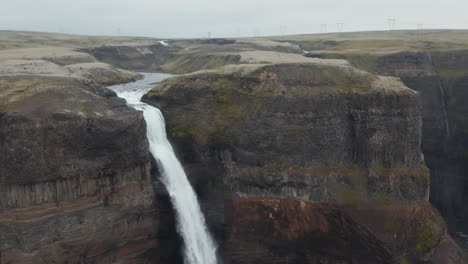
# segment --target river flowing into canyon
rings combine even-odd
[[[202,213],[195,193],[189,182],[182,166],[176,156],[170,143],[167,138],[164,118],[160,110],[141,101],[141,97],[151,89],[155,84],[171,76],[167,74],[155,73],[142,73],[145,78],[134,83],[111,86],[110,89],[116,92],[118,96],[125,99],[128,105],[139,111],[143,111],[144,116],[147,126],[147,135],[151,152],[155,159],[162,174],[162,181],[167,189],[176,212],[178,233],[182,236],[184,243],[184,260],[186,264],[213,264],[217,263],[216,254],[216,246],[206,226],[204,217]]]

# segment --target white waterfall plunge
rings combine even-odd
[[[177,224],[177,230],[182,237],[184,242],[184,260],[186,264],[217,264],[216,251],[216,246],[205,224],[205,219],[201,211],[196,195],[187,178],[183,168],[178,160],[166,135],[165,124],[164,118],[160,110],[154,107],[140,101],[142,96],[146,93],[158,82],[170,76],[171,75],[156,73],[143,73],[145,78],[136,82],[128,84],[111,86],[110,89],[116,92],[118,96],[125,99],[128,105],[143,112],[147,127],[147,135],[149,142],[150,150],[157,162],[159,168],[162,173],[162,180],[170,196],[174,208],[176,212]]]

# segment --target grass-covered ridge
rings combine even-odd
[[[215,53],[207,54],[191,52],[186,53],[181,53],[176,55],[165,64],[159,67],[159,69],[165,72],[175,73],[178,74],[192,72],[200,70],[205,70],[217,68],[225,65],[234,64],[239,64],[240,56],[236,54],[222,53]]]

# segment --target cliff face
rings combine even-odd
[[[116,67],[131,70],[154,71],[174,54],[176,50],[172,46],[168,48],[159,43],[148,45],[126,45],[120,46],[116,45],[96,47],[88,50],[87,51],[100,61],[111,64]]]
[[[184,161],[213,228],[219,236],[226,258],[233,263],[245,263],[252,252],[260,252],[254,259],[258,260],[265,256],[274,256],[271,261],[303,263],[314,263],[327,260],[331,263],[378,263],[387,258],[389,262],[427,260],[436,263],[461,263],[461,254],[455,244],[456,252],[442,260],[433,258],[446,231],[444,223],[427,203],[429,192],[429,173],[424,163],[420,149],[421,121],[419,94],[406,87],[394,78],[377,76],[359,71],[342,62],[316,60],[311,62],[228,66],[220,69],[171,78],[154,88],[143,100],[161,108],[167,120],[168,132]],[[278,225],[288,230],[303,220],[301,214],[285,213],[299,206],[312,214],[333,214],[325,217],[332,233],[322,234],[319,227],[310,227],[313,233],[303,237],[287,234],[274,238]],[[331,246],[353,240],[353,235],[359,237],[364,245],[375,245],[374,252],[381,252],[371,257],[369,252],[348,253],[354,249],[345,246],[341,252],[349,252],[342,256]],[[385,219],[375,226],[371,226],[372,219],[388,206],[396,206],[388,217],[396,216],[399,225],[389,228],[393,220]],[[413,210],[416,218],[422,221],[419,229],[406,229],[404,215]],[[396,239],[390,242],[383,238],[405,233],[412,238],[404,242]],[[321,236],[330,238],[330,244],[324,243],[316,250],[309,246],[322,241]],[[270,205],[270,198],[287,198],[278,202],[280,207]],[[340,230],[347,230],[345,237],[335,236]],[[269,222],[276,213],[281,215],[280,220]],[[237,214],[243,210],[249,211],[244,218]],[[355,229],[346,227],[351,222],[356,224]],[[271,240],[261,238],[272,233]],[[368,210],[367,214],[361,215],[359,210]],[[280,247],[289,249],[280,254]],[[421,207],[428,208],[424,210],[411,209]]]
[[[173,231],[169,206],[159,198],[164,195],[157,193],[149,172],[151,167],[145,125],[142,114],[127,107],[124,101],[115,97],[114,93],[92,82],[81,79],[62,77],[25,75],[21,76],[0,77],[0,263],[109,263],[118,261],[122,263],[143,263],[147,258],[157,258],[161,236],[169,245],[172,240],[166,236]]]
[[[417,94],[391,78],[378,77],[343,66],[327,66],[300,64],[285,64],[260,67],[240,77],[235,74],[204,73],[167,81],[145,99],[157,103],[167,118],[169,133],[189,162],[197,162],[212,159],[228,164],[225,182],[240,196],[276,195],[318,202],[331,202],[350,203],[377,199],[424,200],[427,194],[428,182],[427,173],[420,152],[420,118]],[[341,192],[351,191],[349,185],[356,195]],[[361,189],[370,191],[364,194]]]
[[[468,98],[468,50],[459,50],[461,51],[439,52],[432,53],[433,62],[438,73],[444,93],[445,105],[447,114],[448,134],[446,148],[443,157],[439,156],[435,157],[433,164],[436,182],[440,187],[432,197],[434,202],[449,219],[450,223],[453,223],[457,231],[468,232],[468,228],[466,224],[468,220],[468,208],[465,206],[468,201],[468,153],[466,149],[468,146],[468,107],[464,99]]]
[[[421,96],[423,113],[422,148],[426,162],[431,172],[431,201],[444,215],[453,231],[468,231],[465,223],[468,218],[468,213],[465,205],[468,200],[468,195],[466,171],[466,146],[468,146],[466,117],[468,110],[463,98],[467,96],[467,84],[468,54],[466,50],[455,50],[455,51],[409,52],[400,52],[377,57],[373,59],[374,63],[370,70],[379,74],[399,77],[409,87],[420,92]]]

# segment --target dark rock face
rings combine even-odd
[[[376,238],[362,226],[336,207],[329,205],[309,203],[295,200],[279,199],[251,199],[233,199],[228,205],[229,216],[227,222],[227,230],[228,236],[225,247],[226,263],[343,263],[364,263],[375,264],[393,263],[391,254],[384,244]]]
[[[466,117],[468,113],[468,109],[462,98],[467,98],[468,84],[468,51],[441,51],[439,52],[405,52],[387,55],[378,59],[375,71],[380,74],[400,77],[407,86],[421,93],[423,113],[422,147],[426,162],[431,172],[431,201],[442,213],[447,220],[452,231],[467,231],[468,212],[465,205],[468,200],[468,181],[466,175],[467,167],[466,150],[468,146]]]
[[[433,198],[434,202],[438,205],[444,214],[452,219],[448,220],[456,225],[456,229],[464,232],[468,232],[468,227],[466,224],[468,220],[468,208],[465,206],[468,201],[468,154],[467,150],[468,146],[468,107],[464,99],[468,98],[468,51],[462,50],[463,51],[440,52],[432,54],[433,61],[441,80],[442,87],[444,88],[449,129],[448,142],[443,157],[437,156],[433,159],[434,174],[438,184],[441,188],[434,194]],[[440,192],[440,196],[436,195]]]
[[[159,257],[158,249],[162,239],[168,242],[177,240],[174,230],[165,218],[170,218],[170,214],[160,217],[161,212],[170,211],[170,205],[159,198],[162,194],[157,194],[149,172],[151,167],[144,119],[142,114],[127,107],[124,101],[115,97],[114,93],[91,82],[55,77],[19,76],[0,78],[0,90],[3,97],[0,107],[0,263],[143,263],[147,260]]]
[[[404,52],[378,58],[376,71],[380,74],[399,77],[407,86],[421,93],[423,114],[423,149],[424,153],[429,153],[440,152],[444,150],[444,141],[447,137],[448,128],[446,125],[446,118],[444,106],[444,99],[440,81],[436,71],[432,64],[430,53],[414,52]]]
[[[421,153],[421,112],[419,95],[396,80],[371,75],[348,67],[310,64],[280,64],[260,67],[246,72],[241,64],[239,72],[203,73],[181,76],[166,80],[145,96],[144,100],[159,107],[165,115],[169,134],[182,158],[201,201],[209,223],[220,241],[223,255],[229,263],[369,263],[384,263],[387,255],[389,263],[403,261],[438,263],[464,263],[462,253],[449,236],[444,251],[439,247],[445,234],[445,225],[431,206],[427,205],[429,182],[429,175]],[[309,202],[319,203],[318,209],[312,206],[310,212],[326,219],[337,233],[313,232],[301,224],[296,229],[305,232],[304,236],[276,235],[279,230],[288,230],[297,222],[303,222],[302,213],[292,211]],[[389,231],[388,220],[373,226],[368,222],[389,206],[401,207],[386,216],[391,220],[393,215],[402,218],[416,208],[424,207],[424,214],[416,214],[421,220],[416,228],[406,228],[405,222]],[[408,235],[409,241],[393,240],[389,249],[385,237],[392,237],[395,233]],[[359,242],[359,253],[346,247],[348,239]],[[369,211],[368,216],[354,217],[362,206]],[[268,199],[276,200],[283,197],[277,210]],[[281,220],[270,222],[269,217],[279,214]],[[346,256],[332,250],[332,244],[336,245]]]
[[[176,50],[164,46],[160,43],[146,46],[105,46],[93,48],[89,52],[98,60],[112,65],[119,68],[138,71],[154,71],[174,54]]]

